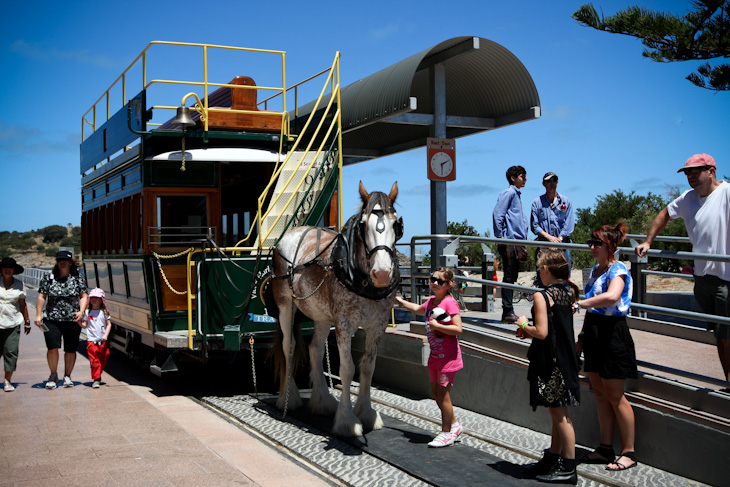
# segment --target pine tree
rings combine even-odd
[[[693,10],[681,17],[675,14],[651,11],[637,6],[632,6],[609,17],[600,16],[592,4],[586,4],[573,14],[573,18],[583,25],[607,32],[633,36],[641,39],[646,48],[642,55],[657,62],[672,62],[694,60],[706,60],[730,57],[730,0],[692,0]],[[715,91],[730,91],[730,65],[726,63],[713,66],[707,62],[698,67],[696,72],[686,77],[690,82],[699,87]]]

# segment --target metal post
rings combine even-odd
[[[494,254],[490,252],[482,255],[482,279],[493,281],[494,273]],[[494,307],[493,286],[482,285],[482,295],[481,312],[494,312]]]
[[[629,260],[631,263],[631,270],[630,270],[633,283],[632,300],[641,303],[646,303],[646,276],[642,271],[648,267],[648,256],[640,257],[633,255],[629,255]],[[631,309],[632,315],[640,317],[646,317],[647,313],[633,308]]]
[[[436,64],[430,68],[431,81],[434,116],[434,124],[432,128],[433,137],[446,138],[446,70],[442,64]],[[431,234],[447,234],[447,190],[445,181],[430,181],[431,227]],[[431,246],[431,266],[434,270],[438,262],[438,256],[442,255],[445,244],[444,240],[433,240]]]

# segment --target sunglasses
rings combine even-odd
[[[703,167],[695,167],[687,169],[684,170],[685,175],[693,175],[698,174],[704,171],[709,169],[709,167],[705,166],[701,166]]]
[[[431,283],[435,283],[439,285],[439,286],[443,286],[447,281],[439,278],[433,277],[435,276],[430,276],[430,279]]]
[[[594,247],[598,248],[602,246],[604,242],[598,239],[590,239],[586,242],[589,247]]]

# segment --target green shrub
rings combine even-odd
[[[43,237],[43,242],[48,243],[57,242],[66,237],[67,237],[68,233],[66,228],[62,226],[58,225],[52,225],[39,230],[39,232]]]

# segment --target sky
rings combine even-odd
[[[584,2],[531,0],[512,2],[484,0],[443,2],[429,1],[307,2],[171,1],[117,2],[12,2],[4,7],[6,21],[0,35],[2,110],[0,117],[0,169],[8,196],[0,209],[0,230],[29,231],[55,224],[80,224],[80,186],[79,153],[82,116],[151,40],[205,43],[286,51],[286,74],[289,85],[330,66],[336,52],[341,52],[341,82],[343,87],[454,36],[479,36],[503,45],[521,61],[532,77],[540,97],[542,118],[456,140],[457,180],[447,183],[447,220],[471,224],[481,233],[492,232],[491,215],[498,193],[506,187],[505,170],[519,164],[527,169],[527,182],[521,197],[527,212],[533,199],[543,193],[542,175],[551,170],[559,175],[558,191],[568,196],[576,208],[592,208],[597,197],[617,190],[666,195],[671,186],[689,190],[685,176],[676,173],[689,156],[703,151],[716,157],[719,177],[730,176],[730,94],[699,89],[684,79],[700,62],[656,63],[642,57],[643,46],[638,39],[601,32],[579,25],[570,16]],[[396,208],[405,221],[405,243],[413,236],[430,234],[429,183],[426,177],[426,148],[345,167],[343,209],[346,217],[355,211],[359,180],[369,189],[387,192],[396,180],[400,191]],[[690,1],[642,1],[650,9],[686,14]],[[593,3],[608,16],[634,3],[630,1],[602,0]],[[184,66],[182,58],[164,61]]]

